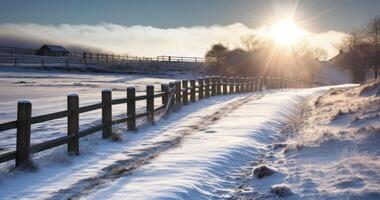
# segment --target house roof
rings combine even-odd
[[[43,45],[45,46],[51,50],[52,51],[62,51],[66,52],[67,51],[64,47],[56,45]]]

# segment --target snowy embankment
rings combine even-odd
[[[264,159],[273,154],[273,145],[286,139],[284,132],[287,128],[290,120],[300,115],[305,100],[326,90],[325,88],[259,92],[251,94],[231,95],[215,97],[182,107],[181,111],[173,113],[169,118],[160,119],[155,126],[149,126],[141,127],[137,133],[124,132],[121,128],[122,141],[117,142],[103,141],[96,138],[85,138],[81,140],[81,156],[77,157],[66,156],[64,147],[58,148],[54,151],[34,160],[40,170],[34,172],[14,172],[1,174],[0,193],[0,199],[25,198],[32,198],[39,199],[43,198],[58,199],[77,198],[100,199],[146,199],[179,198],[187,199],[228,198],[244,193],[240,186],[248,182],[253,168],[262,163]],[[256,192],[249,195],[254,196]]]
[[[274,153],[272,157],[264,158],[264,163],[277,172],[272,175],[262,179],[251,178],[244,186],[246,190],[258,192],[254,197],[272,198],[268,194],[268,188],[272,186],[272,191],[290,199],[361,199],[365,200],[374,199],[380,199],[380,150],[379,146],[380,140],[380,81],[353,88],[335,88],[330,90],[325,94],[311,101],[296,128],[286,134],[288,138],[281,143],[274,146]],[[240,197],[253,197],[249,195],[240,194]]]

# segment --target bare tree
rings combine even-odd
[[[370,20],[370,21],[367,26],[366,32],[367,34],[367,38],[368,42],[371,46],[372,47],[372,51],[370,56],[371,60],[371,63],[374,67],[375,75],[375,79],[377,79],[378,75],[378,69],[380,65],[380,16],[377,16]]]
[[[260,44],[261,43],[259,38],[255,35],[251,34],[245,36],[242,36],[240,39],[241,44],[249,51],[255,50],[259,48]]]
[[[339,50],[347,52],[353,51],[355,49],[362,43],[363,43],[363,36],[364,38],[362,31],[358,29],[354,29],[345,36],[340,43],[335,46],[337,46]]]

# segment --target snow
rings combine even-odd
[[[259,92],[211,97],[185,106],[166,117],[157,116],[155,125],[140,124],[137,132],[127,132],[125,125],[114,126],[114,131],[121,139],[120,141],[102,140],[100,132],[80,140],[80,156],[69,156],[66,152],[66,145],[34,155],[33,161],[38,171],[8,171],[9,164],[0,166],[0,199],[181,199],[380,199],[380,150],[378,146],[380,139],[380,107],[379,82],[373,82],[363,86],[351,85],[330,86],[306,89],[271,90]],[[3,74],[0,80],[4,86],[9,86],[12,92],[5,93],[6,88],[2,87],[1,99],[13,100],[17,90],[25,92],[26,85],[31,84],[36,91],[29,91],[24,94],[30,99],[36,112],[51,111],[65,104],[65,96],[61,97],[68,90],[76,90],[84,104],[90,104],[95,99],[100,99],[100,87],[119,88],[123,92],[118,95],[125,97],[127,87],[136,84],[138,92],[144,90],[146,84],[168,82],[172,78],[117,75],[53,74],[10,74]],[[57,135],[62,128],[61,122],[57,122],[33,127],[41,130],[37,142]],[[254,172],[258,167],[268,168],[272,171],[259,179]],[[99,113],[91,113],[82,117],[86,124],[93,123]],[[0,108],[4,108],[5,118],[9,117],[13,111],[0,103]],[[48,88],[52,90],[51,97],[41,97]],[[10,139],[5,137],[0,145],[8,144]],[[26,83],[15,84],[22,76]],[[119,114],[125,113],[125,107],[119,107]],[[73,82],[81,83],[72,87]],[[48,107],[51,103],[55,107]]]
[[[28,99],[32,104],[32,116],[36,116],[66,110],[67,104],[67,95],[76,94],[79,96],[79,102],[80,106],[84,106],[101,102],[101,90],[104,88],[112,88],[112,99],[126,98],[126,88],[130,86],[136,87],[136,96],[145,94],[146,84],[153,84],[155,87],[155,91],[160,91],[160,83],[167,83],[173,80],[173,76],[155,76],[137,75],[115,74],[87,73],[83,73],[52,71],[46,71],[0,68],[0,123],[16,120],[17,108],[17,101],[20,99]],[[31,142],[38,143],[64,135],[66,132],[66,119],[62,118],[44,123],[36,124],[32,125],[33,132]],[[15,142],[16,130],[12,130],[0,133],[0,152],[11,150],[15,150]],[[84,129],[97,122],[101,119],[101,110],[98,110],[80,114],[80,126]],[[113,115],[116,119],[126,113],[126,106],[122,104],[113,107]],[[139,100],[136,105],[139,113],[145,106],[145,102]],[[156,105],[160,105],[160,99],[156,98]],[[184,75],[178,74],[177,77],[180,78]]]
[[[335,88],[330,90],[325,94],[313,99],[306,105],[303,116],[294,122],[297,128],[293,128],[285,133],[289,137],[282,142],[280,148],[273,149],[272,156],[263,159],[265,164],[275,168],[279,171],[278,175],[261,180],[251,178],[246,187],[258,193],[255,197],[263,197],[272,198],[267,191],[268,186],[279,184],[284,184],[291,188],[293,195],[286,197],[289,199],[380,199],[380,150],[378,146],[380,139],[380,99],[378,95],[380,81],[358,87],[348,88]]]
[[[305,98],[318,93],[327,89],[307,89],[303,90],[269,91],[261,93],[221,96],[215,97],[182,107],[180,111],[158,121],[155,126],[149,126],[141,127],[137,133],[126,132],[122,134],[123,140],[119,142],[102,141],[91,139],[81,141],[81,155],[77,157],[69,157],[62,155],[65,149],[59,149],[49,155],[44,156],[35,160],[40,170],[32,173],[21,172],[6,174],[3,180],[3,184],[0,188],[0,198],[6,199],[15,198],[39,198],[66,199],[72,197],[82,197],[88,199],[144,199],[189,198],[193,199],[214,198],[225,198],[229,197],[240,180],[240,171],[247,165],[260,161],[269,149],[268,145],[282,138],[281,130],[288,120],[301,111],[301,105]]]
[[[26,104],[30,104],[32,102],[30,100],[26,99],[20,99],[22,100],[18,100],[18,103]]]

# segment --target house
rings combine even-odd
[[[69,53],[64,47],[56,45],[47,45],[45,44],[37,50],[35,54],[37,55],[46,56],[50,56],[63,57],[68,56]]]

